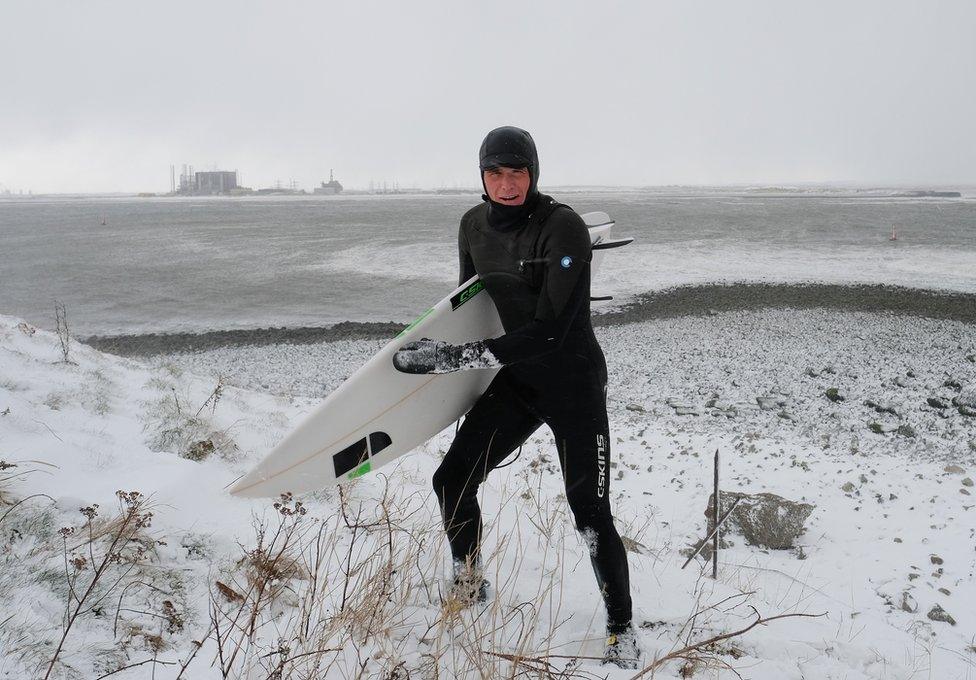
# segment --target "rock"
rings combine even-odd
[[[930,407],[938,409],[944,409],[948,408],[949,404],[942,400],[936,397],[927,397],[927,403]]]
[[[840,488],[847,493],[851,493],[852,492],[856,489],[855,485],[851,482],[847,482]]]
[[[765,395],[756,397],[756,402],[762,410],[774,410],[783,407],[787,404],[787,400],[783,399],[782,397],[769,395]]]
[[[908,387],[908,380],[902,376],[897,376],[893,381],[894,384],[899,387]]]
[[[868,424],[868,428],[873,432],[880,434],[888,434],[893,432],[897,432],[900,426],[887,423],[880,423],[876,421]]]
[[[901,610],[910,613],[915,613],[918,611],[918,607],[917,603],[913,597],[907,590],[902,593],[901,605],[900,606]]]
[[[965,469],[955,464],[951,464],[944,467],[944,472],[951,474],[965,474]]]
[[[674,408],[676,415],[683,416],[688,415],[697,416],[701,415],[701,411],[697,407],[691,406],[674,406]]]
[[[626,410],[642,413],[646,412],[643,406],[638,404],[632,403],[625,406]]]
[[[974,483],[972,479],[968,477],[965,477],[961,482],[963,486],[969,487],[973,487]]]
[[[944,387],[946,387],[957,390],[957,391],[962,389],[962,385],[958,381],[951,379],[947,379],[943,384]]]
[[[831,387],[826,390],[825,395],[830,401],[834,402],[838,402],[845,401],[846,397],[835,387]]]
[[[955,626],[956,622],[953,617],[940,606],[941,605],[935,604],[927,614],[927,618],[933,621],[950,623],[949,624]]]
[[[872,408],[879,413],[888,413],[897,416],[898,414],[894,406],[889,403],[879,403],[872,400],[867,400],[863,403],[866,407]]]
[[[976,417],[976,385],[968,385],[961,390],[960,394],[953,398],[952,402],[957,408],[962,415],[970,417]]]
[[[960,488],[959,491],[961,494],[966,495],[971,495],[970,491],[969,491],[965,488]]]
[[[199,441],[192,444],[187,452],[182,456],[189,460],[199,462],[204,460],[215,452],[215,446],[213,441],[208,439]]]
[[[805,522],[814,509],[812,504],[794,502],[771,493],[749,494],[737,492],[722,492],[720,512],[725,512],[737,499],[741,499],[723,528],[740,531],[748,544],[771,549],[785,549],[793,547],[794,540],[802,533]],[[705,514],[709,521],[708,532],[712,529],[712,517],[714,498],[710,495]]]
[[[647,547],[635,540],[621,534],[621,540],[626,551],[635,553],[641,555],[645,555],[648,551]]]
[[[930,558],[930,562],[934,565],[940,565],[944,564],[944,560],[939,556],[937,555],[931,555]]]
[[[940,587],[937,591],[947,596],[951,596],[951,592],[948,588]]]
[[[723,415],[727,417],[735,417],[738,413],[735,404],[726,400],[718,399],[713,399],[706,402],[706,407],[710,409],[713,416]]]
[[[898,435],[908,438],[916,438],[916,432],[913,427],[907,424],[902,424],[897,427],[895,431]]]
[[[814,369],[810,367],[805,369],[805,374],[809,377],[814,377],[812,378],[820,377],[821,372]]]

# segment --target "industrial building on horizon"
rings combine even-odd
[[[193,166],[188,166],[184,164],[180,175],[178,189],[175,180],[175,167],[170,165],[170,175],[171,193],[181,195],[228,195],[239,192],[238,171],[225,171],[219,170],[194,172]]]
[[[240,186],[239,171],[227,171],[219,170],[195,172],[193,166],[184,164],[177,185],[175,165],[170,165],[170,195],[196,196],[207,195],[228,195],[237,196],[250,194],[287,195],[303,195],[307,192],[298,188],[296,181],[292,180],[286,189],[279,181],[275,186],[255,191],[251,188]],[[334,195],[343,192],[343,185],[334,177],[334,173],[331,168],[329,182],[321,182],[319,187],[314,188],[313,193],[317,195]]]

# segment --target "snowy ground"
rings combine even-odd
[[[229,497],[223,489],[267,451],[297,416],[349,375],[382,343],[345,341],[312,345],[224,349],[154,358],[152,363],[119,359],[73,343],[67,365],[56,337],[0,316],[0,460],[18,465],[0,471],[0,675],[42,678],[62,636],[67,601],[72,612],[117,523],[116,490],[138,490],[150,499],[154,516],[132,549],[106,568],[106,578],[71,627],[50,677],[98,677],[137,662],[113,678],[178,677],[217,678],[229,667],[231,677],[504,677],[515,673],[511,661],[489,654],[587,656],[600,652],[603,618],[584,546],[571,527],[549,432],[538,431],[514,464],[495,473],[484,488],[488,565],[496,590],[491,606],[457,612],[438,593],[447,563],[428,480],[452,434],[445,432],[399,463],[348,486],[344,503],[334,490],[303,499],[307,513]],[[976,488],[976,421],[951,402],[969,403],[976,385],[976,327],[958,322],[856,312],[766,310],[649,321],[597,329],[611,368],[610,413],[614,441],[612,491],[619,527],[628,540],[636,612],[646,661],[702,639],[747,627],[755,616],[806,613],[825,617],[780,619],[710,647],[693,677],[735,677],[724,663],[749,678],[976,678]],[[682,570],[682,550],[703,535],[714,449],[723,453],[723,489],[776,493],[817,506],[794,550],[760,550],[731,535],[716,582],[704,576],[701,562]],[[554,656],[547,661],[560,670],[569,662],[578,677],[630,678],[634,673]],[[267,569],[278,528],[296,539],[283,568]],[[91,550],[79,508],[99,504]],[[687,659],[660,667],[659,677],[675,677]],[[927,616],[938,604],[955,624]],[[385,492],[388,513],[377,511]]]

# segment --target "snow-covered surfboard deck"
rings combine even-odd
[[[463,416],[487,387],[499,369],[470,370],[438,375],[414,375],[397,372],[392,363],[393,354],[407,342],[427,337],[456,344],[498,336],[504,331],[496,310],[477,275],[421,315],[317,406],[254,468],[230,487],[231,494],[247,497],[272,497],[287,492],[298,494],[320,489],[341,480],[359,477],[416,448]],[[609,236],[613,223],[605,212],[582,214],[594,245],[591,272],[596,273],[606,248],[629,244],[630,240],[610,241]]]

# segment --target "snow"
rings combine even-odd
[[[223,489],[264,455],[300,415],[354,371],[382,342],[343,341],[313,345],[221,349],[139,362],[110,356],[73,342],[65,364],[57,337],[0,315],[0,459],[18,466],[0,471],[0,676],[42,678],[62,632],[68,589],[60,527],[84,527],[80,508],[98,503],[100,520],[116,513],[118,490],[139,490],[152,504],[151,550],[96,612],[79,617],[51,677],[91,678],[146,659],[174,665],[143,664],[115,674],[112,678],[175,678],[200,641],[204,641],[183,677],[219,678],[222,662],[211,626],[211,597],[225,613],[259,576],[256,526],[266,526],[262,546],[273,544],[277,526],[296,539],[295,563],[271,582],[252,640],[232,663],[234,677],[271,678],[278,662],[284,675],[321,677],[435,677],[494,677],[513,673],[512,662],[485,654],[593,656],[601,651],[604,618],[584,539],[573,530],[550,434],[542,429],[529,439],[517,463],[495,472],[484,486],[485,570],[494,594],[487,606],[463,610],[441,601],[451,568],[429,480],[453,434],[449,429],[409,456],[345,487],[281,504],[232,498]],[[746,628],[757,615],[805,614],[824,616],[778,619],[720,643],[694,677],[727,677],[717,658],[749,678],[968,678],[976,665],[975,492],[976,421],[951,403],[965,403],[976,384],[976,328],[965,323],[859,312],[763,310],[656,320],[597,329],[610,366],[611,493],[619,529],[628,544],[638,637],[646,662],[697,640]],[[727,534],[717,582],[700,559],[682,571],[683,550],[704,536],[714,449],[721,451],[723,489],[773,493],[816,506],[793,550],[763,550]],[[584,659],[576,661],[579,676],[627,678],[631,673]],[[183,457],[203,439],[215,445],[200,461]],[[955,625],[926,616],[938,604],[955,620]],[[675,678],[682,662],[671,661],[658,672]],[[832,387],[845,399],[833,402],[825,393]],[[342,651],[298,656],[324,647]],[[570,660],[553,657],[550,661],[559,670]]]

